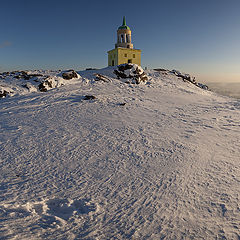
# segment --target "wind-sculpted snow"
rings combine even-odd
[[[110,67],[105,69],[77,72],[81,77],[64,86],[45,92],[35,92],[1,99],[0,110],[0,200],[0,239],[145,239],[240,239],[240,208],[239,203],[240,187],[240,102],[231,98],[223,97],[199,88],[188,82],[180,81],[178,76],[150,70],[146,72],[148,80],[142,84],[127,84],[116,77],[114,73],[115,67]]]

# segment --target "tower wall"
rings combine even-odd
[[[119,48],[115,48],[115,49],[108,51],[108,66],[113,66],[122,64],[127,63],[131,63],[141,65],[141,50],[137,49]]]
[[[126,63],[131,63],[141,65],[141,50],[137,49],[120,48],[117,48],[118,52],[118,58],[117,65],[118,65]]]
[[[108,66],[113,66],[118,65],[118,52],[116,47],[115,49],[108,51]]]

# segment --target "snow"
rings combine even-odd
[[[1,193],[0,214],[0,239],[236,239],[240,239],[240,208],[239,204],[240,184],[240,102],[236,99],[220,96],[212,92],[201,89],[193,84],[181,80],[173,74],[165,74],[151,70],[146,72],[149,80],[144,84],[127,84],[117,79],[113,73],[115,67],[79,72],[80,78],[64,82],[66,85],[52,89],[46,92],[27,92],[20,91],[14,96],[0,99],[0,147],[1,151],[0,186]],[[95,81],[95,73],[105,76],[109,81]],[[86,95],[96,96],[94,100],[83,100]],[[51,72],[52,78],[58,79],[57,72]]]
[[[62,71],[39,70],[41,71],[17,71],[9,73],[4,73],[0,74],[0,94],[6,91],[8,96],[23,95],[33,92],[41,91],[39,85],[42,84],[46,90],[48,90],[52,88],[56,88],[60,87],[64,85],[73,84],[78,80],[81,78],[77,73],[77,78],[73,78],[70,80],[64,80],[62,76],[62,74],[66,71],[60,72]]]

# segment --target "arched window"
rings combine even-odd
[[[124,43],[124,35],[121,35],[121,43]]]
[[[122,36],[118,35],[118,43],[121,43],[121,37]]]

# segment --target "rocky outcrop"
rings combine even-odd
[[[62,73],[62,78],[66,80],[69,80],[74,78],[78,78],[78,74],[73,70],[69,70]]]
[[[0,73],[0,98],[3,98],[7,96],[13,96],[17,94],[25,94],[29,92],[35,92],[39,91],[41,92],[45,92],[53,88],[56,88],[67,84],[71,84],[71,81],[68,80],[73,79],[80,78],[82,77],[73,70],[61,71],[62,70],[57,71],[51,70],[34,70],[32,71],[18,71],[4,72]]]
[[[141,67],[135,64],[122,64],[116,67],[118,68],[114,70],[114,72],[118,79],[122,79],[125,83],[140,84],[141,82],[145,82],[148,81],[148,78]]]
[[[209,90],[209,87],[206,85],[199,83],[196,84],[196,85],[201,88],[205,90]]]
[[[95,79],[97,81],[110,82],[110,79],[107,77],[101,74],[99,74],[95,73],[94,75],[96,76]]]
[[[49,88],[53,88],[53,86],[52,81],[48,80],[45,80],[45,81],[41,83],[38,85],[39,91],[44,92],[46,92]]]
[[[5,97],[10,93],[5,90],[2,91],[0,91],[0,98],[3,98]]]
[[[203,90],[208,90],[208,86],[197,82],[195,78],[195,77],[192,76],[188,74],[182,73],[181,72],[176,70],[172,70],[171,72],[170,70],[170,73],[175,75],[180,78],[184,81],[190,82],[191,83],[195,85],[200,88],[205,89]]]

